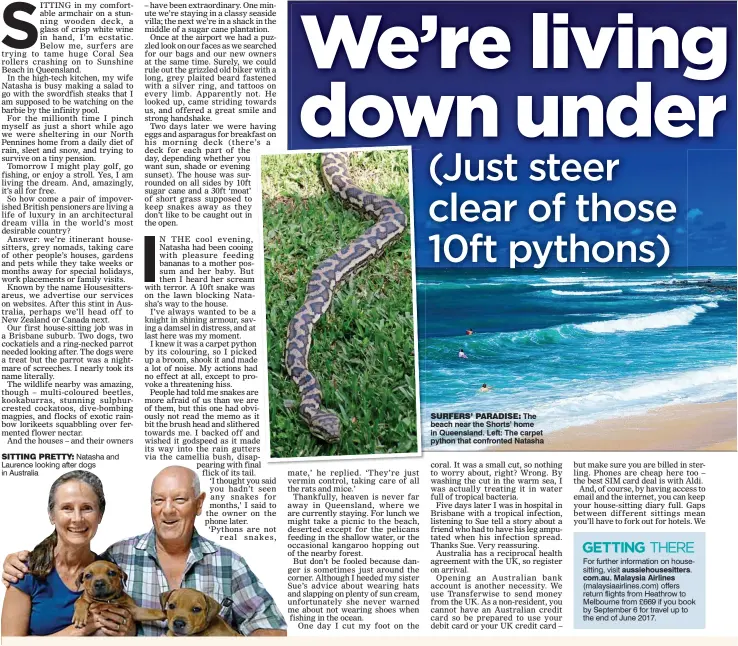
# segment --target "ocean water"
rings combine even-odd
[[[424,447],[429,447],[430,412],[529,412],[537,415],[537,427],[547,432],[606,419],[639,414],[667,404],[713,402],[736,398],[736,268],[704,269],[645,270],[641,269],[595,270],[566,269],[526,274],[501,270],[417,270],[417,280],[422,430]],[[488,393],[477,392],[484,382],[494,389]],[[469,359],[457,358],[462,347]],[[465,332],[469,327],[475,331],[470,337]]]

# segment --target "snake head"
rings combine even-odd
[[[336,443],[340,440],[341,432],[341,425],[338,416],[333,413],[322,410],[313,416],[310,422],[310,432],[315,436],[328,443]]]

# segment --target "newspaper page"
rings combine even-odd
[[[735,643],[738,564],[734,556],[736,466],[736,4],[732,2],[315,2],[200,0],[122,1],[32,0],[3,2],[0,137],[2,360],[3,642],[26,636],[259,636],[420,640],[477,637],[511,641]]]

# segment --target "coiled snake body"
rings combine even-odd
[[[308,363],[313,327],[328,310],[334,294],[341,284],[358,273],[363,267],[382,254],[385,249],[401,237],[406,227],[407,221],[405,213],[396,202],[388,198],[365,191],[353,183],[348,172],[348,153],[323,153],[321,165],[323,178],[327,186],[344,203],[377,221],[365,232],[335,254],[323,261],[314,270],[308,283],[306,297],[301,307],[289,323],[285,353],[285,364],[287,372],[297,385],[301,396],[299,414],[308,425],[312,434],[329,443],[339,442],[341,433],[341,424],[338,415],[322,406],[322,393],[318,380],[309,370]]]

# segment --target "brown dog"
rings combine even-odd
[[[128,576],[116,564],[106,561],[95,561],[84,569],[80,574],[77,580],[78,588],[83,588],[83,593],[74,605],[73,623],[78,629],[86,626],[90,605],[95,604],[107,604],[127,608],[131,613],[135,621],[158,621],[166,618],[166,614],[159,609],[145,609],[137,606],[131,597],[123,591]]]
[[[236,631],[218,614],[222,606],[219,602],[205,594],[196,590],[183,588],[162,593],[160,597],[162,609],[166,611],[166,617],[169,629],[167,636],[242,636]]]

